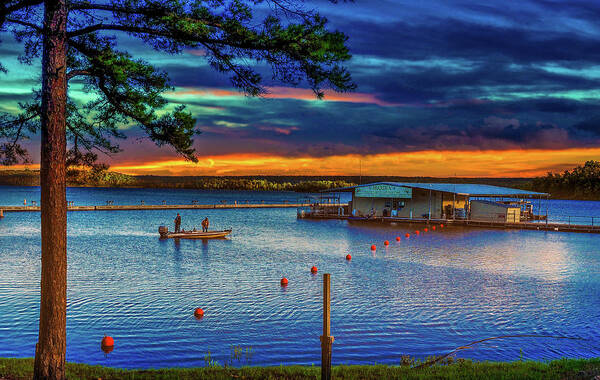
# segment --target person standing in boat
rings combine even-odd
[[[180,232],[181,221],[181,217],[179,213],[177,213],[177,215],[174,221],[175,225],[175,233],[176,233]]]
[[[203,232],[208,232],[209,225],[209,221],[207,216],[202,222],[202,228]]]

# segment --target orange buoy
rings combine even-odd
[[[409,238],[410,236],[409,232],[408,234],[407,232],[405,235],[406,238]]]
[[[385,240],[384,243],[385,246],[389,246],[389,241],[387,240]]]
[[[428,232],[428,228],[424,228],[424,232]]]
[[[199,319],[203,317],[204,316],[204,312],[203,309],[199,308],[196,308],[194,312],[194,316]]]
[[[417,229],[415,232],[416,235],[419,235],[420,233],[419,229],[418,231]]]
[[[401,241],[401,239],[398,235],[396,238],[396,241]]]
[[[102,351],[106,353],[110,353],[114,348],[114,340],[112,337],[108,336],[105,335],[101,341],[101,347]]]
[[[350,254],[347,254],[346,256],[346,260],[350,261],[352,257]]]
[[[436,226],[432,226],[432,230],[436,230]]]
[[[314,274],[318,272],[318,270],[316,266],[312,266],[311,270],[311,274],[312,273]]]
[[[280,282],[281,286],[284,287],[288,285],[288,279],[284,277],[283,277]]]
[[[376,250],[376,245],[371,245],[371,250]]]

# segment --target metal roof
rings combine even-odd
[[[480,184],[463,184],[441,183],[421,183],[399,182],[378,182],[348,187],[329,190],[326,192],[345,191],[350,191],[355,188],[382,184],[405,187],[444,192],[460,195],[490,197],[502,196],[509,197],[523,197],[546,196],[550,194],[523,190],[511,188]]]

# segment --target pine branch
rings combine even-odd
[[[79,76],[90,76],[92,75],[90,71],[88,70],[84,70],[79,69],[75,70],[72,70],[67,73],[67,81],[68,81],[74,77]]]
[[[5,22],[12,23],[28,27],[35,30],[37,33],[42,34],[43,32],[43,28],[36,25],[35,24],[11,18],[5,18]]]

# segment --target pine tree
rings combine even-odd
[[[0,4],[0,30],[11,33],[24,45],[23,63],[31,64],[41,59],[41,87],[29,102],[20,105],[22,113],[0,116],[0,162],[6,165],[29,159],[20,141],[41,131],[40,181],[41,185],[41,298],[38,342],[36,346],[34,379],[61,379],[65,378],[67,261],[66,248],[66,159],[91,157],[79,152],[79,148],[111,154],[120,151],[114,139],[125,138],[119,130],[120,125],[135,123],[159,146],[170,145],[186,159],[197,161],[192,137],[197,133],[192,115],[182,106],[169,110],[162,94],[172,89],[166,73],[118,48],[119,42],[123,37],[134,38],[158,51],[177,54],[186,49],[203,49],[213,69],[230,77],[233,86],[252,96],[265,94],[263,78],[256,69],[256,63],[270,65],[275,80],[291,85],[307,84],[321,98],[325,87],[345,92],[356,88],[342,63],[350,58],[344,33],[327,29],[327,20],[314,11],[305,9],[301,0],[6,0]],[[94,100],[79,105],[68,98],[69,81],[78,81]],[[72,152],[66,154],[70,143]]]

